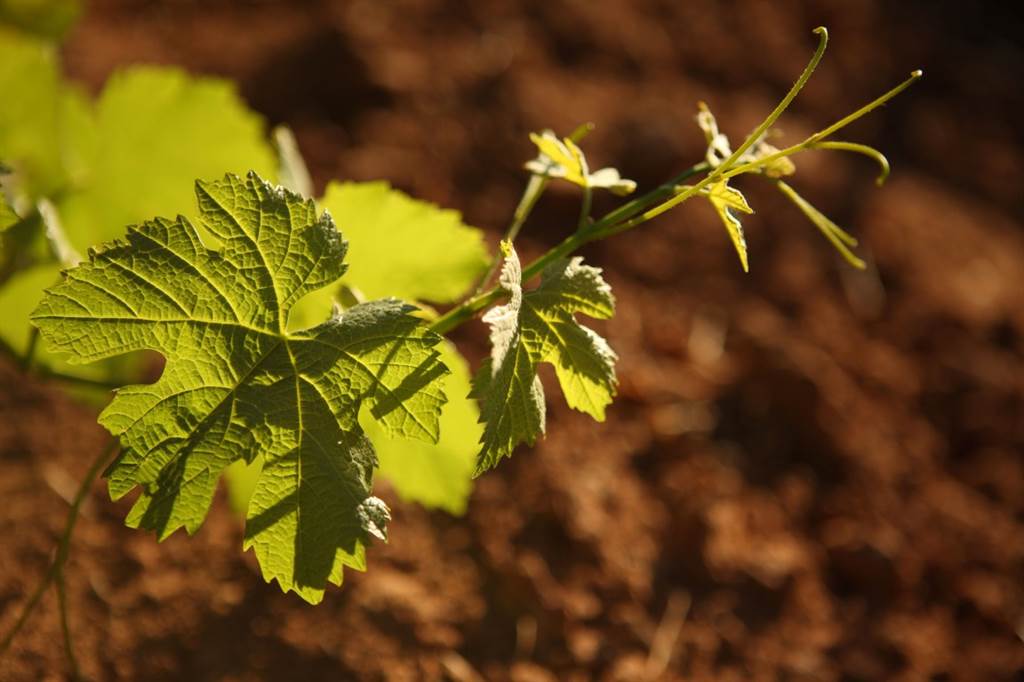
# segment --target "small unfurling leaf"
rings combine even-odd
[[[582,151],[571,138],[559,139],[552,131],[546,130],[539,134],[531,132],[530,139],[537,147],[540,153],[538,157],[526,163],[525,168],[535,174],[555,178],[561,178],[585,188],[604,188],[617,195],[626,195],[632,193],[636,187],[635,181],[622,178],[618,170],[610,167],[603,168],[591,173]]]
[[[696,120],[704,134],[708,145],[705,158],[710,167],[717,168],[733,153],[729,139],[725,134],[720,132],[715,117],[704,102],[699,102]],[[769,131],[765,131],[734,163],[740,165],[759,162],[777,154],[780,150],[766,141]],[[794,174],[796,169],[792,160],[787,155],[765,161],[755,172],[760,172],[771,178],[777,178]]]
[[[493,467],[521,442],[532,444],[545,430],[545,402],[543,389],[537,376],[537,367],[542,361],[553,364],[568,405],[603,422],[606,407],[615,395],[617,382],[614,367],[617,357],[604,338],[575,321],[574,314],[581,313],[597,319],[609,319],[614,311],[614,298],[599,269],[584,265],[579,257],[554,262],[542,273],[540,286],[525,293],[522,288],[522,274],[518,257],[511,245],[506,243],[502,247],[506,257],[498,283],[509,293],[509,303],[492,309],[482,319],[491,326],[492,353],[474,378],[474,394],[481,402],[481,419],[485,425],[477,467],[478,473]]]
[[[750,214],[754,212],[740,191],[728,185],[726,180],[721,180],[700,191],[702,195],[707,196],[726,229],[735,248],[745,272],[749,271],[748,263],[747,248],[743,231],[739,218],[735,215],[735,211]],[[679,186],[677,190],[684,189],[689,186]]]

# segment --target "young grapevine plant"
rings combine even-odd
[[[904,90],[921,72],[855,112],[794,145],[780,149],[766,142],[773,126],[808,80],[826,49],[827,33],[818,28],[819,46],[787,96],[735,150],[703,103],[696,119],[707,140],[706,159],[598,219],[590,214],[594,190],[631,195],[637,186],[610,167],[591,172],[579,144],[587,127],[561,139],[548,130],[531,136],[539,155],[525,165],[531,177],[488,275],[480,241],[453,214],[410,199],[379,183],[331,185],[320,202],[312,201],[301,158],[282,141],[279,173],[286,190],[254,172],[195,182],[195,218],[151,218],[128,228],[126,236],[89,249],[85,260],[67,259],[60,281],[46,290],[30,317],[47,350],[76,365],[143,350],[159,352],[167,362],[157,382],[120,387],[98,420],[116,439],[119,451],[104,472],[115,500],[139,489],[126,523],[165,538],[180,527],[193,534],[206,517],[221,474],[249,464],[244,548],[253,548],[264,576],[312,603],[320,602],[328,583],[341,584],[345,567],[364,570],[369,538],[386,539],[389,510],[373,493],[374,472],[383,465],[401,494],[458,511],[462,502],[434,493],[453,480],[481,474],[544,434],[546,405],[537,367],[551,363],[567,404],[601,422],[616,393],[616,354],[607,341],[576,318],[611,319],[616,302],[600,271],[573,254],[585,244],[625,232],[695,197],[704,197],[720,217],[745,271],[749,257],[739,216],[753,211],[733,180],[742,175],[756,175],[778,188],[855,267],[865,265],[852,251],[857,241],[802,198],[785,179],[797,172],[792,157],[808,148],[850,151],[871,157],[888,173],[886,158],[870,147],[834,139],[834,134]],[[550,181],[570,182],[582,188],[581,217],[570,237],[524,267],[512,243]],[[480,315],[490,330],[491,352],[469,383],[464,363],[443,335]],[[416,440],[432,445],[444,440],[450,424],[461,447],[475,451],[475,464],[445,455],[418,461]],[[57,215],[102,217],[102,192],[93,188],[79,201],[57,207]],[[13,229],[24,220],[6,201],[0,204],[0,231]],[[63,243],[59,222],[38,210],[52,245]],[[457,303],[441,316],[415,302]],[[83,492],[102,468],[97,464],[83,485]],[[67,553],[65,549],[54,563],[58,577]],[[469,488],[458,488],[453,497],[463,501]],[[459,300],[477,282],[477,291]]]
[[[159,382],[121,389],[99,419],[122,442],[122,453],[107,471],[111,495],[118,499],[139,485],[143,491],[128,514],[128,525],[154,530],[162,540],[181,526],[194,533],[206,516],[220,473],[235,460],[263,457],[264,464],[249,506],[244,546],[254,548],[265,576],[313,602],[320,601],[326,581],[341,583],[343,565],[364,568],[363,536],[385,537],[388,508],[370,493],[376,456],[357,419],[361,407],[392,433],[436,441],[445,370],[436,347],[441,339],[411,314],[416,308],[393,299],[358,304],[310,329],[289,333],[288,320],[293,304],[307,294],[331,284],[345,274],[347,245],[327,213],[318,214],[314,203],[251,175],[244,179],[229,175],[222,181],[196,183],[201,225],[222,243],[217,251],[209,249],[187,219],[150,221],[129,230],[127,238],[92,251],[87,262],[66,272],[64,281],[49,290],[32,317],[49,346],[84,362],[144,348],[160,351],[168,361]]]

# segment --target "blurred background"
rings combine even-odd
[[[496,242],[526,181],[521,163],[535,154],[526,134],[549,126],[565,135],[584,120],[597,125],[584,144],[593,167],[612,165],[647,189],[702,158],[705,144],[693,116],[704,99],[735,143],[770,111],[804,66],[816,43],[810,29],[826,24],[833,42],[816,75],[779,124],[783,141],[797,141],[874,98],[921,67],[926,78],[842,135],[887,152],[894,175],[879,189],[866,159],[822,153],[800,155],[792,185],[861,240],[868,271],[851,270],[792,205],[755,178],[740,184],[757,214],[745,220],[752,272],[745,276],[714,212],[693,202],[635,231],[585,250],[586,259],[603,267],[619,301],[617,317],[599,328],[619,354],[620,396],[602,425],[569,410],[551,389],[547,438],[478,480],[464,517],[404,504],[383,488],[394,514],[390,543],[372,548],[368,574],[350,573],[316,608],[263,583],[222,495],[195,538],[177,534],[162,544],[122,526],[126,505],[110,503],[97,485],[76,536],[68,572],[72,621],[84,674],[96,679],[171,680],[349,679],[388,680],[1020,680],[1024,674],[1024,134],[1024,24],[1012,3],[804,2],[372,1],[95,0],[86,4],[60,50],[65,73],[93,94],[120,68],[135,63],[169,64],[234,80],[243,99],[270,124],[291,125],[319,193],[329,179],[386,180],[419,198],[455,208]],[[94,411],[3,361],[0,365],[1,606],[5,625],[45,567],[67,512],[61,491],[72,490],[105,440]],[[0,667],[2,679],[61,679],[65,666],[55,605],[49,595]],[[552,186],[517,243],[528,259],[571,232],[580,201],[571,187]],[[460,329],[456,340],[474,362],[486,351],[483,324]]]

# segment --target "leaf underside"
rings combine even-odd
[[[344,279],[370,298],[389,295],[404,299],[446,303],[457,300],[474,284],[487,268],[489,259],[481,231],[463,224],[459,212],[414,199],[381,181],[357,183],[329,183],[320,206],[329,211],[359,256]]]
[[[532,291],[523,292],[520,261],[512,247],[505,244],[506,256],[498,283],[510,294],[508,304],[494,308],[482,318],[491,326],[492,352],[474,378],[473,394],[481,401],[481,421],[485,424],[477,464],[478,474],[497,465],[501,458],[509,456],[517,445],[524,442],[532,445],[545,429],[545,400],[537,369],[541,361],[552,364],[568,405],[603,422],[606,407],[613,399],[617,385],[614,367],[617,357],[606,341],[592,330],[577,323],[573,314],[581,313],[596,319],[608,319],[614,314],[614,298],[599,269],[583,265],[580,257],[554,263],[542,273],[540,285]]]
[[[7,163],[14,173],[5,186],[19,207],[33,207],[40,198],[48,197],[55,205],[68,242],[82,253],[90,245],[109,241],[123,234],[123,227],[156,215],[190,214],[195,204],[191,187],[194,177],[214,177],[226,171],[272,172],[273,154],[264,140],[263,121],[247,109],[232,84],[220,79],[190,75],[178,68],[133,65],[112,75],[95,101],[61,75],[58,47],[30,36],[0,31],[0,92],[10,94],[0,106],[0,163]],[[57,280],[58,263],[52,261],[38,228],[40,221],[29,216],[22,227],[0,241],[0,261],[13,261],[17,251],[17,267],[38,260],[32,271],[7,269],[3,295],[17,304],[0,315],[0,337],[19,351],[26,348],[30,327],[28,314],[42,299],[43,287]],[[34,363],[71,376],[108,381],[117,377],[138,377],[142,373],[145,353],[87,365],[71,365],[40,347],[34,356]],[[49,282],[42,273],[43,266],[53,270]],[[87,395],[90,403],[100,396]]]
[[[358,256],[341,282],[371,298],[385,294],[404,299],[440,303],[456,300],[472,288],[489,264],[481,231],[464,224],[458,212],[415,199],[381,181],[354,183],[329,183],[318,205],[331,214]],[[442,361],[452,371],[445,383],[449,400],[442,409],[440,440],[436,443],[386,437],[370,419],[362,422],[377,451],[380,462],[379,475],[389,482],[401,499],[459,514],[464,512],[472,486],[472,477],[481,429],[476,401],[469,397],[471,376],[466,362],[452,344],[441,345]],[[337,288],[327,288],[305,297],[291,313],[290,328],[300,328],[324,317],[335,302]]]
[[[736,214],[737,211],[748,214],[752,214],[754,210],[750,207],[743,194],[733,187],[728,186],[727,181],[723,180],[716,183],[710,187],[708,196],[711,203],[718,214],[730,237],[745,272],[749,271],[748,253],[742,225]]]
[[[206,516],[221,471],[233,461],[263,457],[264,465],[248,508],[244,546],[254,548],[264,576],[314,603],[322,598],[326,582],[341,584],[343,566],[364,569],[367,534],[384,537],[387,509],[371,493],[376,454],[358,421],[361,407],[388,433],[437,441],[439,412],[446,399],[439,383],[447,372],[436,349],[439,339],[412,315],[415,308],[392,299],[357,305],[310,329],[288,333],[288,312],[302,296],[336,282],[345,271],[346,244],[327,213],[317,216],[313,202],[268,184],[253,174],[196,184],[201,225],[223,243],[219,251],[208,249],[187,219],[157,219],[129,228],[127,238],[91,251],[87,262],[66,272],[64,280],[48,292],[31,317],[52,349],[70,353],[78,361],[90,361],[139,349],[153,349],[166,356],[166,368],[157,383],[121,388],[99,421],[122,441],[122,453],[107,472],[111,496],[118,499],[137,486],[143,489],[127,518],[128,525],[154,530],[162,540],[181,526],[193,534]]]

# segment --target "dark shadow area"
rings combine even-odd
[[[267,56],[264,63],[242,86],[243,96],[274,125],[283,123],[295,126],[307,121],[329,122],[347,129],[367,110],[387,108],[395,104],[390,93],[368,79],[365,65],[349,46],[347,37],[341,32],[326,26],[276,54]]]

